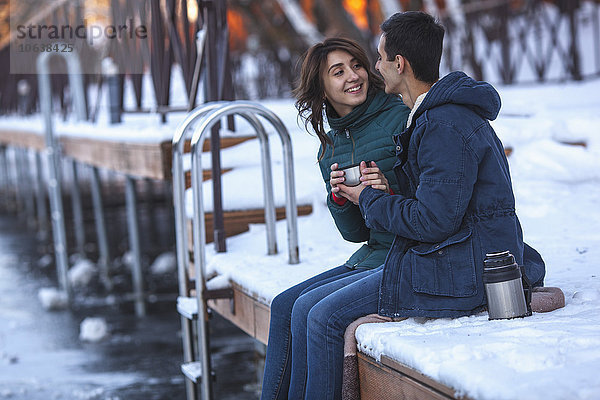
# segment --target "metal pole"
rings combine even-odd
[[[18,179],[17,174],[16,155],[15,157],[16,148],[8,148],[6,155],[6,165],[7,185],[11,188],[10,192],[12,199],[12,203],[8,203],[10,205],[11,211],[19,212],[18,207],[19,201],[19,197],[17,185]],[[6,201],[8,202],[8,196]]]
[[[160,222],[155,211],[155,191],[153,179],[145,178],[143,180],[145,188],[144,191],[145,193],[146,213],[149,217],[146,221],[146,226],[141,229],[146,231],[147,243],[154,248],[158,246],[160,242],[160,232],[159,228]]]
[[[567,8],[567,17],[570,33],[569,54],[571,58],[571,62],[569,64],[569,71],[574,80],[578,81],[583,80],[581,70],[580,54],[578,46],[578,30],[577,11],[578,1],[567,1],[565,4]]]
[[[175,225],[176,249],[178,273],[179,295],[185,297],[189,296],[188,279],[187,269],[190,263],[187,247],[188,244],[186,224],[185,206],[185,186],[182,154],[186,136],[187,129],[198,119],[205,115],[208,111],[222,106],[224,104],[213,102],[199,107],[192,111],[177,128],[172,141],[173,162],[172,166],[173,186],[173,201]],[[183,352],[184,364],[193,361],[192,337],[192,322],[186,318],[182,316],[181,320],[183,339]],[[196,399],[198,394],[196,387],[190,380],[186,380],[186,387],[187,399]]]
[[[146,315],[144,299],[140,244],[139,237],[139,227],[137,215],[137,198],[135,188],[135,181],[131,176],[126,176],[126,203],[128,227],[129,239],[129,243],[133,254],[132,277],[134,296],[135,309],[137,317],[142,317]]]
[[[220,151],[220,142],[219,129],[217,125],[213,125],[211,132],[210,146],[211,146],[212,181],[213,189],[213,226],[215,247],[218,252],[225,252],[226,248],[222,202]],[[217,33],[217,19],[216,6],[218,5],[213,2],[205,2],[204,11],[204,21],[207,27],[206,44],[206,59],[207,65],[205,79],[206,97],[207,101],[214,101],[221,100],[218,91],[219,73],[217,65],[217,52],[216,45],[218,36]]]
[[[15,208],[19,219],[22,219],[23,217],[25,198],[24,190],[22,182],[22,174],[21,159],[20,155],[21,149],[19,148],[13,148],[13,160],[14,172],[13,176],[15,188]]]
[[[73,214],[73,222],[76,244],[77,251],[83,258],[85,255],[85,232],[83,220],[83,215],[81,198],[76,161],[71,159],[69,163],[72,181],[71,188],[71,195]]]
[[[264,129],[254,114],[264,117],[275,127],[282,141],[284,152],[284,170],[286,182],[286,217],[288,228],[289,263],[298,263],[297,226],[297,214],[291,143],[288,132],[276,115],[260,105],[247,102],[235,102],[222,105],[212,103],[193,111],[177,129],[173,139],[173,191],[180,294],[184,296],[188,294],[186,270],[189,264],[189,256],[187,250],[187,233],[185,227],[185,192],[182,156],[184,139],[187,128],[200,117],[204,116],[199,126],[195,127],[191,145],[192,164],[193,220],[193,229],[196,287],[196,298],[199,316],[197,323],[198,342],[202,372],[201,387],[201,397],[206,400],[212,397],[210,354],[206,319],[207,309],[204,297],[205,283],[205,275],[204,270],[206,261],[205,250],[206,237],[205,230],[205,218],[202,197],[202,188],[201,151],[204,140],[203,135],[216,124],[219,118],[230,115],[238,114],[247,120],[255,129],[261,143],[261,155],[265,185],[265,208],[273,211],[266,211],[267,235],[269,254],[276,252],[274,207],[268,138]],[[186,339],[190,338],[190,328],[182,321],[182,327]],[[186,345],[188,340],[184,340],[184,357],[191,357],[191,349]],[[188,391],[188,396],[194,395],[194,391]],[[214,110],[208,115],[209,110]]]
[[[247,115],[254,114],[259,115],[269,121],[276,130],[282,142],[284,163],[284,171],[286,198],[286,217],[288,237],[289,264],[295,264],[299,263],[299,256],[297,226],[297,209],[295,193],[295,183],[293,163],[293,155],[291,141],[289,134],[280,119],[271,111],[257,103],[242,101],[234,101],[208,114],[195,129],[194,135],[192,139],[192,146],[203,135],[205,130],[210,129],[216,122],[220,118],[230,115],[237,114],[246,119],[252,124],[252,120]],[[200,155],[196,155],[192,149],[192,161],[195,157],[200,159]],[[267,207],[269,200],[265,198],[265,207]],[[267,225],[267,231],[274,228]],[[257,131],[261,140],[260,130]],[[196,180],[192,179],[193,185]]]
[[[245,118],[255,130],[259,139],[261,154],[261,164],[263,183],[263,194],[265,214],[265,219],[267,239],[267,253],[270,255],[277,254],[276,229],[276,215],[273,190],[273,180],[272,175],[270,149],[267,135],[262,124],[254,114],[245,114]]]
[[[29,155],[28,150],[23,148],[24,149],[19,149],[18,156],[19,154],[19,168],[20,174],[19,185],[23,190],[23,196],[25,208],[25,219],[28,228],[35,228],[35,203],[33,187],[33,178],[31,174]]]
[[[68,283],[68,268],[67,247],[62,199],[60,191],[60,183],[57,170],[58,161],[60,156],[59,149],[54,137],[52,118],[52,98],[49,73],[49,62],[52,55],[62,56],[66,61],[70,85],[73,96],[73,104],[80,119],[85,119],[86,115],[83,81],[77,51],[65,53],[59,53],[43,52],[38,56],[36,64],[38,73],[40,107],[45,118],[45,141],[48,164],[50,202],[55,254],[60,288],[66,292],[67,298],[70,302],[71,296],[71,290]]]
[[[0,206],[7,210],[9,206],[9,195],[10,187],[8,173],[8,165],[6,157],[6,146],[1,145],[0,148],[0,191],[2,191],[2,203]]]
[[[591,16],[593,27],[593,36],[595,59],[595,70],[591,72],[596,76],[600,75],[600,14],[597,9],[600,7],[597,3],[592,6],[591,9],[592,18]]]
[[[207,312],[206,303],[204,299],[205,285],[205,278],[204,267],[206,262],[205,251],[205,245],[206,241],[205,232],[205,217],[202,198],[203,200],[202,188],[203,184],[202,169],[200,155],[203,142],[202,134],[205,130],[204,128],[197,137],[197,130],[192,139],[191,151],[192,155],[192,168],[191,173],[194,211],[193,222],[194,262],[196,282],[196,295],[198,310],[197,330],[202,372],[201,385],[201,399],[208,400],[212,399],[211,364],[210,350],[208,328],[206,324]]]
[[[18,149],[13,147],[7,155],[8,167],[7,171],[9,176],[9,181],[13,188],[12,193],[13,200],[12,209],[14,211],[19,215],[20,211],[20,207],[21,201],[19,187],[18,165],[18,161],[17,156]]]
[[[36,185],[37,203],[36,201],[37,211],[38,230],[41,239],[44,240],[47,238],[48,232],[48,225],[47,221],[48,215],[46,201],[46,195],[43,181],[44,181],[41,155],[37,151],[35,155],[36,175]]]
[[[173,198],[175,222],[177,259],[178,264],[179,296],[189,296],[189,289],[187,283],[187,269],[190,263],[189,254],[187,248],[188,242],[188,238],[186,226],[185,189],[185,180],[182,155],[184,148],[187,130],[192,124],[212,110],[222,107],[228,103],[215,102],[211,102],[198,107],[188,115],[182,123],[176,129],[172,142],[173,161],[172,165],[173,187]]]
[[[112,289],[112,283],[109,278],[108,269],[108,265],[110,258],[109,249],[105,221],[100,183],[99,171],[97,167],[91,167],[90,183],[91,189],[93,209],[97,236],[99,256],[98,263],[103,283],[108,290]]]
[[[203,203],[203,180],[202,173],[201,152],[204,141],[203,135],[216,124],[219,118],[238,113],[254,126],[261,142],[266,142],[266,135],[257,119],[247,111],[256,111],[247,104],[230,103],[208,114],[194,130],[191,145],[191,161],[192,167],[191,174],[194,212],[193,221],[194,261],[196,283],[196,298],[198,310],[198,319],[197,324],[199,352],[202,371],[201,388],[202,399],[207,400],[212,399],[211,364],[210,349],[207,322],[207,307],[204,295],[206,289],[205,284],[205,267],[206,263],[205,244],[205,217]],[[266,202],[270,202],[270,208],[274,208],[273,200],[268,198],[269,190],[265,191]],[[268,159],[269,148],[265,147]],[[287,217],[291,219],[292,213],[288,213]],[[270,168],[266,174],[270,175]],[[295,248],[297,253],[297,244]]]

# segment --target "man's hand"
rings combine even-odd
[[[355,204],[358,204],[358,200],[361,192],[366,186],[362,183],[354,187],[347,186],[342,184],[338,185],[339,192],[337,194],[338,196],[342,196],[350,201]]]
[[[361,162],[361,177],[360,179],[362,183],[367,186],[371,186],[375,189],[381,190],[389,194],[390,190],[389,182],[385,176],[381,171],[374,161],[370,161],[371,166],[367,166],[365,162]]]
[[[330,175],[330,183],[332,187],[332,193],[339,197],[343,197],[349,200],[354,204],[358,204],[358,200],[361,192],[367,186],[371,186],[376,189],[381,190],[387,193],[390,193],[390,189],[389,182],[374,161],[370,161],[371,166],[367,166],[366,161],[361,161],[360,165],[361,175],[360,179],[361,183],[358,185],[353,187],[347,186],[343,184],[344,179],[342,171],[337,170],[339,164],[333,164],[331,167],[332,171]]]

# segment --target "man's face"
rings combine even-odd
[[[394,60],[388,62],[388,56],[385,50],[385,43],[386,39],[384,35],[381,35],[378,46],[378,59],[375,67],[377,71],[379,71],[385,82],[385,92],[389,94],[398,94],[399,92],[398,88],[399,80],[399,76],[397,68],[397,62]]]

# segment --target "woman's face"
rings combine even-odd
[[[325,67],[322,73],[325,95],[327,99],[341,118],[351,112],[355,107],[363,103],[367,99],[368,83],[368,72],[353,56],[342,50],[334,50],[328,54]]]

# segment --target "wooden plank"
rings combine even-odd
[[[466,397],[457,396],[454,390],[386,356],[382,356],[382,362],[377,362],[372,358],[362,353],[358,353],[358,367],[360,383],[361,400],[450,400],[455,399],[470,400]],[[233,283],[234,296],[233,301],[234,309],[232,313],[230,299],[209,300],[208,304],[210,308],[262,343],[267,345],[270,319],[270,307],[256,298],[246,293],[240,285]]]
[[[380,400],[384,399],[389,400],[445,400],[454,398],[444,394],[418,381],[387,366],[377,362],[372,358],[361,353],[358,353],[358,366],[360,381],[360,391],[362,400]]]
[[[45,149],[45,138],[42,134],[30,131],[26,131],[14,129],[0,129],[0,145],[5,145],[17,147],[28,148],[38,151],[41,151]]]
[[[242,210],[224,211],[224,226],[226,237],[234,236],[249,230],[249,225],[256,223],[264,223],[264,209],[258,209]],[[206,242],[210,244],[213,240],[213,217],[212,213],[206,213],[205,218],[205,224]],[[297,207],[299,216],[308,215],[312,212],[312,205],[302,205]],[[187,227],[188,231],[189,249],[193,250],[192,221],[188,219]],[[276,210],[276,219],[279,220],[285,218],[285,207],[278,207]]]
[[[60,141],[63,150],[63,154],[84,163],[134,176],[162,180],[170,180],[172,176],[172,145],[171,141],[148,143],[109,141],[95,139],[72,137],[61,137]],[[221,139],[222,148],[230,147],[254,138],[256,136],[240,136],[238,137],[225,137]],[[202,151],[209,151],[210,143],[206,140]],[[183,148],[190,148],[188,140]]]
[[[557,141],[562,144],[574,146],[578,146],[582,147],[587,148],[587,142],[585,141],[576,141],[562,140]]]
[[[442,393],[451,398],[455,398],[455,391],[447,386],[442,384],[423,374],[385,355],[381,355],[381,364],[387,366],[400,373],[410,377],[417,381],[422,383]]]
[[[151,143],[144,143],[109,141],[75,137],[60,137],[63,155],[83,163],[137,177],[165,180],[171,178],[171,142]]]
[[[250,336],[255,337],[255,330],[254,305],[256,300],[244,293],[239,286],[233,284],[234,296],[233,300],[234,308],[233,313],[231,309],[231,299],[224,299],[208,300],[209,307],[237,326]]]
[[[223,149],[237,145],[244,142],[252,139],[256,139],[256,135],[242,135],[238,136],[230,136],[220,137],[220,148]],[[210,151],[210,140],[204,140],[202,152],[206,152]],[[190,152],[191,146],[189,140],[185,145],[184,148],[186,152]]]
[[[191,187],[191,171],[186,171],[185,174],[185,188],[188,189]],[[203,175],[203,181],[210,180],[212,177],[212,170],[204,170],[202,171]],[[222,168],[221,171],[221,176],[225,173],[229,172],[233,169],[231,168]]]
[[[62,136],[58,138],[64,155],[83,163],[137,177],[161,180],[168,180],[172,178],[171,170],[172,164],[172,146],[171,141],[166,141],[150,143],[114,141],[70,136]],[[0,144],[29,148],[39,151],[45,149],[45,139],[42,134],[30,131],[24,131],[16,129],[0,129]],[[227,148],[255,138],[254,136],[221,137],[221,148]],[[211,150],[209,141],[205,141],[203,151]],[[189,150],[189,140],[185,147]]]
[[[255,332],[254,337],[263,344],[267,344],[268,340],[268,336],[270,323],[270,307],[262,303],[255,301],[254,306],[255,318]]]
[[[220,137],[220,146],[221,150],[244,142],[256,138],[256,136],[252,136],[244,135],[245,136],[225,137]],[[165,162],[169,167],[168,177],[171,179],[171,172],[170,167],[172,164],[172,156],[171,143],[168,141],[168,154],[165,154]],[[185,171],[185,182],[186,188],[191,187],[191,175],[190,171]],[[189,153],[191,150],[191,141],[187,140],[184,144],[184,153]],[[210,151],[210,140],[204,140],[202,152]],[[204,172],[203,170],[204,180],[211,179],[206,177],[210,172]],[[231,170],[231,168],[226,168],[222,171],[227,172]]]
[[[270,308],[266,305],[244,292],[242,287],[233,282],[234,298],[234,313],[231,309],[231,301],[227,299],[208,300],[209,307],[241,329],[246,333],[264,344],[268,342],[268,335],[270,316]]]

